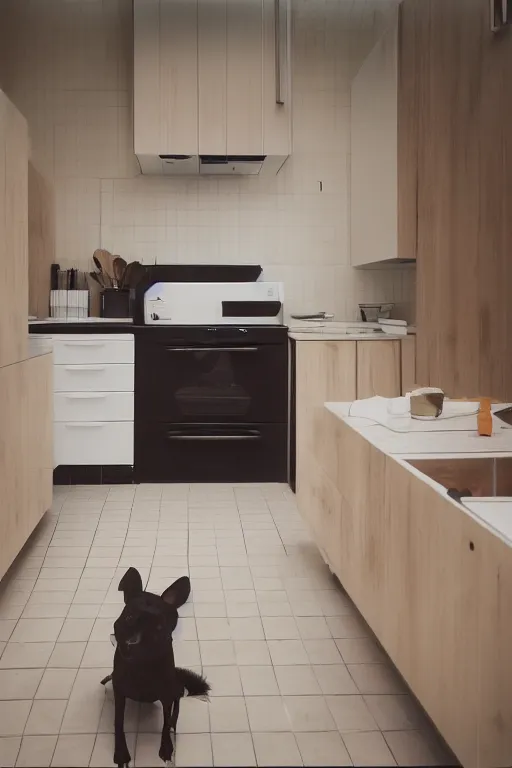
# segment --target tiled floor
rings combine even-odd
[[[183,608],[174,643],[177,664],[203,670],[212,686],[211,704],[185,699],[180,713],[177,753],[177,766],[254,766],[303,765],[410,766],[451,765],[451,761],[343,593],[339,589],[307,535],[296,510],[293,495],[285,486],[145,486],[56,489],[53,512],[43,521],[4,583],[0,599],[0,766],[113,766],[113,693],[99,682],[111,670],[113,651],[109,638],[114,618],[120,613],[122,598],[116,587],[127,566],[138,566],[151,591],[161,592],[176,578],[189,572],[194,592]],[[160,706],[140,706],[130,702],[125,721],[134,766],[159,766]]]

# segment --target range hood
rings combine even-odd
[[[291,120],[291,0],[133,0],[134,16],[134,78],[133,82],[134,152],[138,159],[142,174],[161,176],[275,176],[291,153],[292,143]]]
[[[180,155],[164,154],[152,156],[139,154],[138,157],[142,173],[150,175],[167,175],[178,176],[191,175],[212,176],[241,176],[276,175],[287,158],[282,156],[246,155]]]

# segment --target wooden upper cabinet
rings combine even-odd
[[[416,259],[417,142],[417,106],[411,95],[416,57],[410,37],[405,30],[401,11],[397,10],[395,21],[376,45],[353,80],[351,91],[351,262],[354,267],[383,262],[410,261]]]
[[[29,150],[28,127],[25,119],[1,90],[0,92],[0,367],[14,364],[26,358],[28,334],[27,328],[28,316],[28,170]]]
[[[135,42],[135,154],[265,155],[288,156],[291,150],[290,25],[290,0],[135,0],[134,6]]]
[[[512,281],[512,89],[510,85],[512,54],[512,29],[496,35],[490,31],[489,0],[404,0],[401,11],[408,42],[416,46],[418,66],[414,91],[419,110],[417,244],[417,379],[424,385],[441,386],[451,397],[487,396],[506,401],[512,400],[512,303],[510,296]]]

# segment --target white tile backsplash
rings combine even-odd
[[[293,153],[277,178],[165,179],[140,176],[132,148],[132,108],[131,104],[132,40],[131,4],[126,0],[4,0],[0,22],[0,83],[30,121],[33,163],[54,182],[56,197],[56,260],[64,268],[71,266],[90,267],[93,250],[99,246],[144,263],[261,263],[266,279],[284,281],[287,312],[334,311],[338,319],[357,317],[357,302],[378,300],[398,302],[411,319],[414,299],[414,268],[356,271],[350,267],[349,238],[350,81],[394,0],[353,2],[342,0],[293,0]]]

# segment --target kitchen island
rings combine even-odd
[[[493,457],[512,460],[512,430],[504,428],[490,438],[479,438],[474,431],[396,433],[366,420],[348,416],[350,403],[333,403],[313,412],[308,444],[302,446],[308,456],[307,469],[297,476],[297,502],[325,559],[457,758],[467,768],[504,768],[512,763],[512,543],[506,530],[500,530],[491,506],[506,503],[498,498],[454,501],[448,494],[446,485],[435,480],[428,463],[457,459],[488,460]]]

